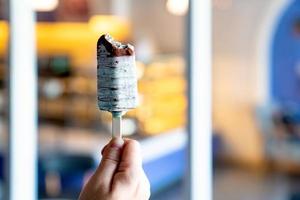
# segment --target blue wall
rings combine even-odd
[[[287,9],[282,15],[281,19],[279,20],[276,28],[274,34],[273,41],[271,47],[271,80],[271,95],[273,100],[282,104],[293,103],[300,104],[300,36],[295,33],[295,29],[294,27],[296,19],[300,20],[300,0],[293,0]],[[298,66],[298,75],[297,75],[297,64]]]

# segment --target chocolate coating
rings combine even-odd
[[[134,49],[132,45],[128,44],[124,45],[119,42],[115,41],[110,35],[106,34],[103,34],[98,40],[97,44],[97,48],[98,50],[101,44],[105,46],[106,50],[110,53],[108,56],[109,57],[122,56],[129,56],[134,55]]]

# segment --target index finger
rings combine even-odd
[[[102,182],[106,183],[106,185],[110,185],[111,182],[115,172],[118,166],[120,159],[120,157],[122,152],[123,140],[118,138],[114,138],[116,139],[112,139],[111,141],[106,147],[103,152],[103,156],[101,161],[97,169],[95,174],[100,178],[98,179],[102,179]]]
[[[120,163],[119,170],[134,169],[142,167],[142,161],[141,148],[139,143],[135,140],[129,139],[125,139],[124,142],[123,150]]]

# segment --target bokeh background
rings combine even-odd
[[[100,150],[110,138],[111,115],[98,111],[96,99],[96,41],[101,34],[108,33],[121,42],[134,44],[136,51],[140,107],[127,113],[124,122],[124,132],[126,136],[140,140],[144,157],[144,168],[151,182],[152,199],[175,200],[184,199],[184,179],[187,168],[187,132],[185,128],[187,121],[187,88],[186,69],[188,68],[186,59],[187,45],[187,20],[188,0],[45,0],[36,0],[34,4],[36,11],[36,35],[38,59],[39,134],[38,189],[40,199],[76,199],[85,179],[97,165],[100,159]],[[212,90],[213,128],[212,138],[213,148],[213,199],[220,200],[260,199],[265,200],[300,200],[300,53],[300,2],[296,0],[213,0],[212,14],[213,42]],[[0,160],[0,199],[4,199],[7,184],[6,161],[5,156],[8,151],[8,94],[8,30],[9,26],[6,6],[9,0],[0,0]]]

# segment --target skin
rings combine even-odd
[[[121,139],[113,139],[102,149],[102,159],[97,169],[87,182],[83,188],[80,195],[79,200],[148,200],[150,196],[150,185],[142,167],[142,161],[140,147],[139,143],[137,141],[128,139],[123,140]]]

